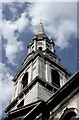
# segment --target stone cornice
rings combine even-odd
[[[66,73],[64,74],[68,74],[66,75],[71,76],[71,73],[64,67],[60,64],[55,62],[53,59],[48,56],[43,54],[42,52],[38,51],[35,53],[34,54],[32,57],[27,60],[29,61],[26,61],[26,63],[22,65],[20,69],[17,73],[13,79],[14,83],[15,82],[17,78],[21,73],[30,63],[34,61],[36,57],[40,56],[42,58],[46,61],[48,61],[57,67],[64,72]],[[27,58],[26,57],[26,59],[27,59]]]
[[[32,80],[32,82],[24,88],[22,92],[14,99],[11,103],[5,110],[5,112],[9,111],[16,102],[17,104],[18,99],[22,97],[20,96],[22,96],[27,92],[38,82],[43,86],[49,90],[51,92],[52,92],[53,86],[54,85],[52,85],[38,76],[33,79],[35,80]]]

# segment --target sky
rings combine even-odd
[[[1,78],[0,83],[0,88],[2,88],[0,92],[0,118],[3,113],[2,111],[4,110],[6,106],[10,103],[13,92],[13,84],[12,79],[20,68],[23,59],[27,54],[27,46],[28,44],[32,39],[37,31],[37,27],[39,23],[40,19],[42,19],[42,20],[46,34],[50,37],[48,38],[54,38],[56,53],[61,60],[61,64],[67,68],[68,70],[74,74],[77,70],[77,23],[77,5],[76,0],[72,0],[75,2],[66,2],[69,0],[62,2],[60,0],[56,2],[50,0],[49,2],[45,2],[45,0],[39,1],[41,2],[32,1],[28,1],[22,0],[24,1],[15,2],[15,0],[11,0],[6,2],[6,0],[3,0],[0,4],[0,74]]]

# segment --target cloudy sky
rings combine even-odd
[[[20,67],[23,59],[27,54],[27,46],[29,42],[33,37],[35,34],[37,30],[37,27],[39,23],[40,19],[42,19],[45,30],[47,35],[51,38],[55,38],[56,50],[56,52],[58,56],[61,60],[61,64],[62,64],[70,71],[74,74],[76,72],[77,54],[77,3],[75,2],[44,2],[44,0],[43,0],[39,2],[20,2],[16,2],[12,0],[5,2],[7,0],[2,0],[3,2],[4,3],[0,3],[0,77],[1,75],[0,85],[1,91],[0,91],[2,95],[0,97],[0,108],[4,109],[10,102],[12,94],[13,86],[12,79]],[[1,117],[1,111],[3,110],[0,110],[0,119]],[[77,0],[73,0],[75,1]]]

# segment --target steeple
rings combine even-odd
[[[36,35],[34,37],[30,43],[29,42],[28,49],[28,56],[32,55],[32,53],[39,51],[40,51],[45,55],[46,54],[51,57],[53,57],[53,60],[55,57],[55,61],[59,62],[59,58],[53,53],[55,53],[54,46],[55,45],[53,41],[54,40],[49,39],[45,32],[42,21],[40,20],[37,31]]]
[[[37,35],[41,34],[45,34],[45,32],[42,21],[40,19],[40,22],[38,26]]]
[[[23,61],[22,65],[20,69],[17,73],[13,79],[14,85],[14,90],[11,103],[6,109],[7,116],[8,116],[7,120],[25,120],[26,116],[28,116],[31,112],[34,113],[33,110],[35,110],[38,114],[38,111],[36,111],[36,107],[40,109],[41,108],[37,106],[39,105],[41,106],[41,104],[36,104],[38,105],[36,106],[32,103],[36,103],[39,101],[43,101],[45,102],[50,99],[51,96],[65,83],[70,76],[70,73],[60,64],[59,59],[55,53],[54,50],[54,43],[47,37],[46,36],[42,22],[40,20],[40,22],[37,34],[35,35],[36,37],[32,39],[28,46],[28,54]],[[45,111],[44,113],[47,115],[47,114]],[[31,105],[30,108],[29,105],[30,105]],[[12,118],[10,117],[11,115],[12,117]],[[28,107],[26,106],[27,105],[28,105]],[[26,119],[29,120],[31,119]],[[36,119],[38,119],[37,117]]]

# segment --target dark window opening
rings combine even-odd
[[[77,117],[74,115],[77,115],[73,112],[71,112],[69,113],[65,116],[63,120],[72,120],[72,119]]]
[[[39,50],[42,51],[42,47],[39,47]]]
[[[78,109],[72,108],[66,108],[64,111],[64,112],[60,118],[59,120],[77,120],[77,115],[75,111],[76,110]]]
[[[17,106],[17,108],[22,107],[24,104],[24,100],[22,100]]]
[[[28,84],[28,73],[24,73],[26,74],[24,75],[22,80],[23,88]]]
[[[52,83],[53,83],[58,86],[60,86],[60,77],[59,73],[55,70],[52,70],[51,74],[52,78]]]
[[[62,120],[77,120],[76,117],[76,113],[74,112],[68,112],[64,117],[64,115],[59,119]]]
[[[54,93],[58,90],[54,88]]]

